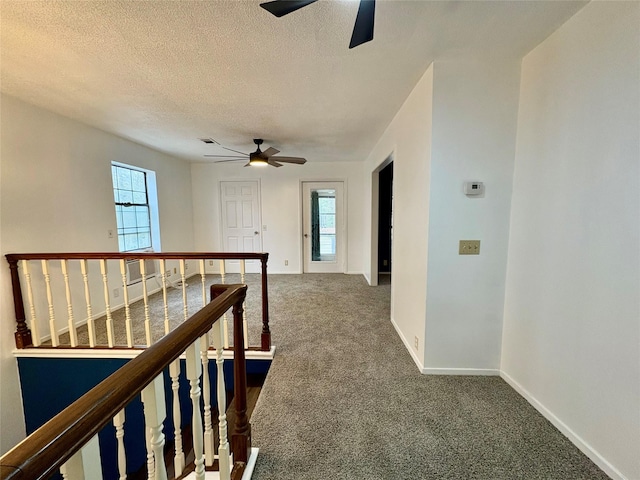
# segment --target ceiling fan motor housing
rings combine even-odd
[[[253,165],[265,165],[268,163],[268,159],[263,153],[260,148],[260,146],[263,142],[263,139],[255,139],[253,140],[257,147],[255,152],[250,153],[249,158],[250,156],[249,163]]]

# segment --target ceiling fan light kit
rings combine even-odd
[[[261,158],[254,157],[252,158],[251,158],[249,162],[246,166],[254,166],[263,167],[268,165],[268,161]]]
[[[351,39],[349,49],[354,48],[373,39],[375,14],[375,0],[360,0],[359,6]],[[274,0],[260,4],[260,6],[278,18],[293,12],[308,5],[316,2],[318,0]]]

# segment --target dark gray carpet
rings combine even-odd
[[[383,479],[608,479],[602,472],[507,384],[498,377],[464,377],[426,376],[420,374],[389,320],[390,286],[369,287],[361,276],[315,274],[311,275],[270,275],[271,318],[273,342],[277,347],[276,356],[252,417],[253,444],[260,449],[254,480]]]

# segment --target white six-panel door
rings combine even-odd
[[[258,181],[221,181],[221,192],[223,247],[225,252],[262,252],[261,236],[259,186]],[[256,273],[260,271],[260,267],[256,261],[247,261],[247,272]],[[234,262],[228,262],[232,273],[236,269],[232,267]]]

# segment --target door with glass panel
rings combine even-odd
[[[303,182],[303,239],[304,273],[344,273],[344,246],[345,217],[343,197],[343,182]]]

